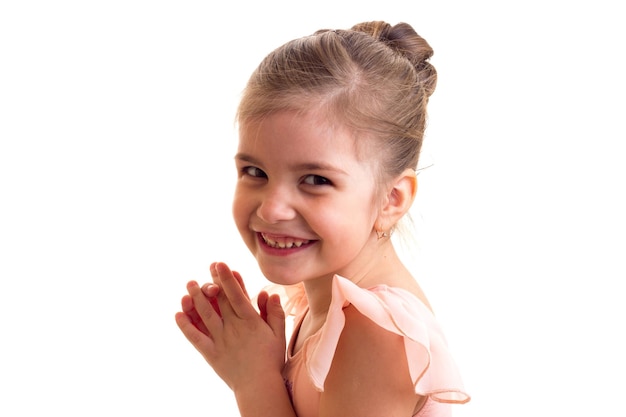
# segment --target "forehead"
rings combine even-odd
[[[363,138],[357,138],[354,132],[332,118],[324,117],[322,113],[312,111],[308,112],[282,111],[257,119],[242,122],[239,128],[239,140],[238,153],[270,154],[274,158],[287,157],[293,158],[298,157],[324,158],[330,161],[339,159],[363,162],[371,158],[367,156],[367,141]]]

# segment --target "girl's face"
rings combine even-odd
[[[358,155],[353,137],[345,130],[330,125],[314,113],[302,115],[291,112],[279,112],[260,121],[249,122],[242,125],[236,162],[238,178],[233,205],[234,218],[240,234],[257,261],[264,275],[271,281],[282,284],[289,284],[338,274],[349,277],[365,273],[376,242],[375,225],[378,214],[375,167],[367,158],[357,158],[370,151],[361,146]]]

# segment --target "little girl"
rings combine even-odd
[[[285,336],[285,314],[278,294],[261,291],[253,307],[240,275],[221,262],[210,266],[213,283],[202,286],[190,281],[175,321],[186,337],[234,392],[241,416],[346,416],[450,416],[450,403],[466,403],[469,399],[426,297],[397,254],[389,237],[411,206],[417,190],[416,169],[426,122],[426,105],[436,85],[437,73],[428,60],[434,51],[407,23],[392,26],[383,22],[367,22],[346,30],[325,30],[285,44],[268,55],[251,76],[238,109],[239,143],[235,159],[238,177],[232,212],[239,231],[267,280],[284,287],[289,297],[285,311],[295,315],[294,330],[287,346]]]

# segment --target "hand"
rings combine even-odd
[[[182,304],[183,311],[176,314],[176,322],[183,333],[192,344],[225,382],[233,389],[253,378],[262,378],[269,372],[280,373],[284,364],[286,343],[285,338],[285,319],[278,295],[269,296],[263,291],[258,298],[258,303],[261,314],[257,313],[250,301],[240,276],[231,271],[223,262],[211,265],[211,274],[216,284],[205,285],[202,289],[194,280],[187,285],[189,295],[183,297]]]
[[[219,288],[220,282],[219,276],[215,270],[217,263],[213,263],[210,267],[211,275],[212,273],[213,283],[207,283],[202,286],[202,292],[210,299],[213,306],[219,314],[219,307],[216,296],[219,292]],[[241,288],[246,298],[250,299],[243,280],[240,274],[236,271],[231,271],[233,276],[236,280]]]
[[[189,318],[197,328],[208,336],[209,334],[202,320],[195,309],[191,295],[184,295],[181,301],[182,311],[189,316]],[[211,304],[215,311],[221,316],[221,314],[217,300],[217,296],[219,292],[219,278],[216,274],[213,278],[214,282],[204,284],[201,288],[207,299]],[[241,276],[236,270],[231,272],[239,284],[247,298],[249,298],[245,285]],[[210,267],[212,272],[216,265],[214,262]]]

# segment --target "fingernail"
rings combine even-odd
[[[218,285],[211,283],[207,283],[209,284],[205,284],[202,288],[202,290],[205,295],[213,297],[214,296],[219,292],[219,287]]]

